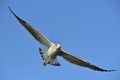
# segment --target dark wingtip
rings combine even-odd
[[[115,71],[117,70],[104,70],[104,72],[110,72]]]
[[[94,70],[104,72],[108,72],[117,71],[115,70],[109,70],[98,67],[93,65],[93,67],[90,67]]]
[[[17,19],[20,23],[23,22],[21,23],[26,23],[26,22],[17,16],[8,5],[8,8],[10,11]]]
[[[8,5],[8,8],[13,15],[18,19],[20,18],[12,11],[12,10]]]
[[[106,72],[110,72],[115,71],[117,70],[102,70],[104,69],[98,71]]]

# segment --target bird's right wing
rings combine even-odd
[[[65,51],[61,50],[61,53],[59,55],[63,57],[63,58],[69,62],[80,66],[89,68],[94,70],[108,72],[113,71],[115,70],[106,70],[96,66],[92,64],[91,64],[85,60],[81,58],[79,58]]]
[[[49,48],[53,43],[49,40],[40,32],[31,25],[29,24],[25,21],[20,18],[12,11],[10,7],[8,7],[10,11],[17,19],[29,32],[34,38],[42,44]]]

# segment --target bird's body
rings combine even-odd
[[[60,66],[60,64],[57,59],[57,56],[61,56],[62,57],[69,62],[75,64],[79,66],[86,67],[94,70],[108,72],[113,71],[115,70],[106,70],[101,68],[89,63],[89,62],[79,57],[77,57],[73,55],[72,54],[67,52],[62,49],[61,50],[61,46],[60,44],[56,44],[52,42],[48,39],[39,31],[31,25],[29,24],[25,21],[20,18],[9,8],[9,9],[11,12],[23,26],[23,27],[27,29],[30,34],[39,42],[48,48],[48,50],[46,51],[40,48],[39,49],[40,54],[44,61],[43,64],[44,66],[48,64],[50,64],[56,66]]]
[[[61,47],[59,44],[53,44],[49,47],[48,52],[48,56],[50,56],[54,58],[55,57],[58,55]]]
[[[44,63],[43,63],[44,66],[48,64],[52,64],[52,65],[60,66],[58,64],[59,64],[58,62],[55,62],[57,58],[56,58],[57,56],[60,53],[60,48],[62,47],[59,44],[52,44],[45,53],[45,51],[43,52],[40,51],[41,49],[39,51],[41,52],[41,54],[45,54],[43,55],[44,59],[43,60],[44,60]],[[55,63],[54,62],[55,62]]]

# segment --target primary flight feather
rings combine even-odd
[[[34,27],[19,17],[12,11],[10,7],[8,7],[10,11],[17,19],[23,26],[23,27],[27,29],[30,34],[39,42],[48,48],[48,50],[46,51],[40,48],[39,49],[40,54],[43,60],[44,60],[43,64],[45,67],[48,63],[49,64],[56,66],[60,66],[60,64],[57,59],[57,56],[61,56],[62,57],[69,62],[75,64],[79,66],[86,67],[94,70],[108,72],[113,71],[115,70],[106,70],[96,66],[83,59],[79,57],[77,57],[73,55],[72,54],[67,52],[62,49],[61,50],[61,46],[60,44],[56,44],[52,42],[48,39],[39,31]]]

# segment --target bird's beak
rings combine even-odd
[[[61,48],[61,45],[58,44],[58,48]]]

